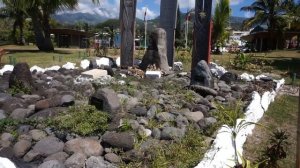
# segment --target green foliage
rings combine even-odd
[[[5,130],[11,127],[16,127],[19,123],[18,121],[8,118],[4,118],[6,119],[1,119],[0,122],[0,133],[4,132]]]
[[[122,119],[122,123],[121,124],[118,128],[118,131],[122,132],[126,132],[127,131],[132,130],[132,128],[128,120],[126,119]]]
[[[234,104],[231,104],[227,106],[223,106],[219,105],[218,107],[218,111],[215,114],[216,117],[219,123],[222,125],[224,124],[232,127],[235,126],[237,118],[243,118],[244,116],[242,108],[242,103],[240,101]]]
[[[288,140],[289,134],[288,136],[287,132],[280,130],[275,130],[270,137],[268,146],[262,151],[262,158],[261,156],[260,160],[266,160],[266,162],[264,162],[258,167],[261,168],[279,168],[278,161],[287,157],[287,148],[289,144]]]
[[[13,95],[13,96],[17,94],[29,94],[31,93],[31,89],[27,87],[25,87],[21,81],[16,80],[15,85],[14,85],[9,89],[9,93]]]
[[[121,167],[126,168],[138,167],[161,168],[168,168],[172,167],[185,168],[195,167],[199,162],[199,161],[203,156],[206,150],[206,146],[204,144],[204,139],[202,135],[198,131],[191,127],[188,127],[186,135],[182,139],[177,142],[173,142],[166,144],[159,144],[155,145],[148,155],[148,157],[146,157],[142,160],[137,160],[127,165],[121,165]]]
[[[259,166],[263,164],[265,161],[265,160],[261,162],[255,164],[250,162],[252,161],[248,160],[242,156],[240,154],[241,161],[242,159],[242,164],[241,165],[237,165],[233,168],[259,168]]]
[[[88,105],[83,105],[79,106],[74,106],[69,108],[69,109],[66,113],[55,118],[50,122],[50,125],[57,128],[61,130],[73,132],[82,135],[92,135],[105,132],[108,127],[108,122],[109,118],[107,113],[101,112],[97,110],[94,106]]]
[[[231,64],[235,69],[246,70],[248,65],[251,63],[253,55],[249,54],[242,53],[238,53],[235,57],[233,61],[232,63],[231,61]]]
[[[213,42],[217,45],[223,45],[229,35],[226,29],[229,25],[229,21],[231,10],[230,8],[230,4],[229,0],[220,0],[216,5],[215,10],[213,26],[214,30],[213,35]]]

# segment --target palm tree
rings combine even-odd
[[[53,51],[54,49],[50,36],[50,16],[60,10],[69,9],[75,9],[78,4],[78,0],[3,0],[1,1],[5,4],[10,3],[10,5],[12,1],[16,1],[15,3],[15,7],[21,10],[29,16],[32,20],[33,28],[35,36],[36,43],[39,50],[44,51]],[[91,0],[95,3],[99,3],[99,0]]]
[[[24,35],[23,30],[25,18],[25,13],[21,10],[15,7],[16,3],[16,0],[12,0],[11,3],[6,3],[9,1],[4,1],[5,5],[5,7],[0,8],[0,13],[1,17],[6,17],[13,18],[14,20],[13,28],[12,32],[12,36],[16,44],[24,45],[25,43]],[[16,38],[16,35],[17,27],[19,27],[20,33],[19,39]]]
[[[213,44],[219,46],[219,45],[223,45],[229,34],[228,33],[226,30],[229,26],[230,12],[231,14],[230,4],[229,0],[221,0],[216,4],[215,11],[215,12],[213,20]]]
[[[246,6],[241,8],[242,11],[246,11],[255,12],[254,16],[244,21],[244,27],[247,28],[253,27],[259,25],[265,24],[268,26],[269,36],[268,46],[270,49],[274,49],[277,40],[274,40],[274,33],[276,29],[278,29],[282,28],[283,15],[287,13],[286,7],[294,0],[257,0],[254,2],[249,6]]]

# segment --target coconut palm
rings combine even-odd
[[[269,49],[274,49],[276,45],[276,40],[274,39],[275,35],[274,34],[276,30],[282,31],[280,33],[282,34],[283,23],[284,19],[283,16],[288,12],[287,10],[287,6],[291,4],[294,0],[257,0],[250,5],[251,6],[246,6],[241,8],[242,11],[246,11],[253,12],[254,16],[244,21],[244,27],[246,28],[250,28],[259,25],[266,24],[268,27],[269,36],[268,40],[268,45]]]
[[[12,37],[15,39],[13,41],[18,44],[24,45],[25,43],[25,41],[23,31],[24,24],[25,18],[25,13],[21,10],[15,7],[17,0],[14,0],[9,3],[5,4],[5,7],[0,8],[0,16],[4,18],[9,17],[9,18],[13,18],[14,20],[12,33]],[[16,35],[17,27],[19,27],[19,39],[16,38]]]
[[[78,0],[46,0],[48,1],[42,0],[3,0],[1,1],[5,4],[10,4],[14,1],[16,1],[15,3],[15,7],[21,10],[29,16],[32,20],[33,28],[35,36],[36,43],[38,48],[43,51],[53,51],[54,49],[50,36],[50,26],[49,22],[50,20],[50,16],[60,10],[71,9],[75,9],[78,4]],[[99,0],[91,0],[95,3],[99,3]]]
[[[230,4],[229,0],[220,0],[216,5],[214,14],[213,23],[213,41],[214,45],[220,46],[218,45],[223,45],[229,34],[228,33],[226,30],[229,26],[230,12],[231,14]]]

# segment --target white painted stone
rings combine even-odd
[[[3,75],[3,73],[9,71],[13,71],[14,67],[13,65],[5,65],[0,71],[0,75]]]
[[[108,74],[106,70],[94,69],[92,70],[86,71],[82,73],[82,77],[83,76],[89,77],[93,79],[98,79],[104,76],[107,76]]]
[[[45,68],[45,71],[58,71],[61,67],[57,65],[56,66],[48,67],[50,68]]]
[[[219,78],[228,71],[224,68],[225,67],[220,66],[215,63],[211,62],[210,64],[210,68],[213,75]]]
[[[240,76],[241,80],[249,82],[255,79],[256,78],[252,75],[246,74],[248,73],[244,73]]]
[[[16,168],[16,167],[13,162],[6,158],[0,157],[0,168]]]
[[[111,66],[112,64],[112,63],[109,58],[108,58],[102,57],[104,58],[96,59],[96,64],[99,66],[97,67],[106,66]]]
[[[120,73],[121,77],[123,78],[127,78],[126,74]]]
[[[30,68],[31,73],[32,72],[36,70],[38,74],[39,73],[44,73],[45,71],[46,70],[38,66],[34,65],[34,66]]]
[[[125,85],[127,83],[123,80],[119,80],[118,83],[120,85]]]
[[[210,150],[206,152],[204,158],[195,168],[214,168],[231,167],[235,167],[234,157],[235,159],[235,149],[232,142],[232,131],[238,132],[235,140],[236,144],[237,153],[242,154],[243,152],[243,146],[246,141],[247,136],[252,134],[253,129],[255,128],[255,124],[252,124],[244,126],[239,130],[239,127],[245,123],[250,122],[257,123],[263,116],[265,111],[267,110],[270,103],[274,101],[276,93],[279,89],[284,83],[284,80],[274,81],[277,82],[277,86],[276,91],[269,92],[265,92],[261,98],[258,92],[254,92],[252,96],[252,100],[249,106],[246,108],[245,117],[244,119],[238,119],[236,122],[236,126],[232,128],[228,127],[229,126],[224,126],[219,130],[215,140]],[[239,156],[239,161],[241,164],[241,159]]]
[[[161,71],[146,71],[145,76],[147,78],[153,79],[157,79],[161,78],[162,74]]]
[[[174,71],[182,71],[183,69],[183,63],[181,62],[174,62]]]
[[[116,63],[119,68],[121,65],[121,58],[119,56],[116,60]]]
[[[256,80],[261,80],[259,79],[264,78],[268,76],[262,74],[255,77]]]
[[[76,67],[76,64],[74,63],[68,62],[61,67],[69,70],[74,69],[76,69],[75,65]]]
[[[82,60],[80,66],[82,69],[87,69],[89,67],[90,63],[90,61],[86,59],[84,60]]]

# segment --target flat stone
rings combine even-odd
[[[26,162],[30,162],[37,159],[37,158],[41,157],[40,153],[36,152],[32,150],[30,150],[23,158],[24,161]]]
[[[112,114],[116,114],[120,109],[121,105],[120,102],[120,98],[119,98],[114,90],[107,88],[102,88],[104,89],[100,89],[91,97],[90,102],[91,105],[95,105],[97,109],[101,110],[106,111]]]
[[[15,144],[13,148],[14,154],[15,156],[20,158],[21,156],[22,158],[31,147],[31,142],[26,140],[21,140],[19,141]]]
[[[86,164],[86,168],[117,168],[117,167],[110,163],[104,160],[104,158],[100,156],[96,157],[95,156],[91,156],[91,157],[87,159]]]
[[[173,127],[167,127],[163,128],[163,129],[161,133],[161,139],[166,140],[172,140],[181,139],[185,134],[185,129],[181,129]]]
[[[61,162],[65,162],[66,160],[69,156],[67,153],[63,152],[60,152],[53,154],[44,159],[44,162],[52,160],[56,160]]]
[[[175,115],[172,114],[167,112],[164,112],[156,114],[156,119],[157,117],[158,121],[163,122],[174,121],[175,119]]]
[[[86,156],[84,154],[80,153],[76,153],[74,154],[65,161],[65,163],[64,163],[66,168],[83,168],[85,164],[85,162]]]
[[[82,153],[89,157],[92,156],[98,156],[102,155],[104,150],[102,146],[101,146],[99,141],[91,139],[85,139],[77,138],[75,139],[69,140],[69,141],[65,143],[64,151],[68,153]]]
[[[10,117],[13,119],[18,120],[22,120],[26,118],[34,112],[34,111],[27,109],[17,108],[19,109],[15,109],[11,114]]]
[[[36,141],[39,141],[47,137],[47,135],[44,131],[36,129],[29,131],[29,135],[31,135],[32,139]]]
[[[124,149],[125,151],[133,149],[134,145],[134,137],[128,133],[122,133],[106,132],[102,137],[102,142],[111,145],[113,147]]]
[[[93,69],[92,70],[86,71],[81,74],[83,77],[88,77],[94,79],[98,79],[104,76],[107,76],[108,75],[107,70]]]
[[[48,156],[58,152],[62,152],[64,147],[64,143],[59,140],[58,138],[54,137],[47,137],[37,142],[33,148],[34,151],[39,153],[44,156]]]
[[[0,120],[3,119],[5,119],[7,117],[4,111],[5,110],[0,110]]]
[[[38,168],[65,168],[64,164],[56,160],[49,160],[51,161],[47,161],[40,165]]]
[[[202,112],[186,112],[182,114],[189,120],[195,122],[197,122],[204,118],[204,116]]]
[[[121,158],[117,155],[113,153],[109,153],[105,155],[104,154],[104,158],[108,161],[112,163],[120,163],[121,162]]]
[[[208,87],[197,85],[191,85],[190,88],[201,95],[201,96],[205,96],[209,95],[216,96],[218,95],[218,92],[213,89],[212,89]]]
[[[9,133],[3,133],[1,136],[1,140],[4,141],[10,141],[11,142],[15,140],[13,139],[15,139],[13,135]]]
[[[136,106],[138,107],[133,107],[135,108],[130,109],[130,113],[134,114],[138,116],[147,116],[147,109],[145,107],[141,106]]]
[[[71,106],[75,104],[75,99],[73,95],[63,95],[61,98],[61,104],[64,108],[65,107]]]

